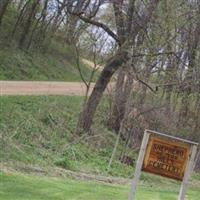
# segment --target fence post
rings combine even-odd
[[[191,153],[188,164],[187,165],[183,180],[181,186],[180,192],[179,195],[178,200],[185,200],[185,198],[187,191],[190,178],[194,167],[195,157],[197,150],[197,145],[192,145],[191,149]]]
[[[142,169],[143,162],[146,150],[149,139],[149,137],[150,133],[149,133],[145,130],[144,136],[142,142],[138,158],[136,165],[135,173],[134,176],[131,186],[130,200],[135,200],[135,194],[137,186],[138,185],[141,173],[141,169]]]

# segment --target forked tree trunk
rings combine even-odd
[[[77,126],[77,133],[89,132],[96,109],[100,101],[104,91],[112,76],[120,67],[124,63],[128,61],[128,48],[131,44],[129,40],[134,38],[141,30],[146,28],[160,0],[150,0],[149,4],[141,15],[140,17],[142,20],[137,19],[139,18],[134,18],[133,14],[135,1],[130,0],[128,3],[128,8],[130,15],[125,22],[122,19],[123,15],[123,11],[122,9],[123,5],[123,1],[115,1],[120,4],[114,6],[115,16],[115,20],[117,27],[126,30],[125,39],[123,33],[118,29],[117,34],[116,34],[105,25],[96,21],[86,17],[79,12],[75,12],[82,20],[86,22],[102,28],[114,39],[118,42],[118,44],[123,46],[123,50],[121,46],[120,49],[122,51],[118,51],[114,57],[107,63],[98,80],[96,83],[91,95],[88,100],[84,107],[83,111],[80,116]]]
[[[80,115],[79,120],[77,126],[77,134],[81,134],[87,132],[89,132],[92,124],[92,121],[98,105],[100,101],[104,91],[106,88],[112,76],[125,61],[126,61],[127,57],[127,52],[119,51],[117,54],[108,61],[99,78],[96,83],[94,88],[87,102],[84,106],[82,113]]]

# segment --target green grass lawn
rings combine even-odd
[[[0,200],[117,200],[123,200],[128,199],[129,194],[130,190],[130,186],[123,186],[107,184],[102,184],[94,182],[86,182],[68,179],[63,179],[43,177],[39,177],[27,175],[17,174],[10,174],[0,173]],[[138,188],[137,194],[137,200],[177,200],[179,186],[174,187],[174,185],[167,189],[166,188],[154,187],[154,188],[143,185]],[[200,200],[200,192],[196,190],[190,189],[189,191],[187,200]]]

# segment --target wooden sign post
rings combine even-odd
[[[145,130],[145,131],[137,162],[135,172],[134,178],[132,183],[130,196],[130,200],[135,200],[135,196],[136,188],[139,182],[141,171],[143,171],[159,175],[173,179],[177,180],[182,181],[182,183],[179,195],[178,200],[184,200],[187,190],[190,177],[193,170],[195,157],[197,150],[197,143],[187,140],[182,139],[164,134],[149,130]]]

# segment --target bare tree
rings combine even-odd
[[[128,59],[128,54],[127,50],[130,46],[130,41],[132,41],[132,38],[136,36],[139,31],[146,26],[150,20],[153,13],[156,8],[159,1],[157,0],[151,0],[148,5],[143,11],[141,15],[136,17],[132,14],[127,17],[122,27],[120,27],[126,29],[124,37],[118,31],[116,35],[109,27],[102,23],[90,17],[84,12],[72,13],[77,16],[82,20],[87,23],[97,26],[103,29],[108,34],[118,43],[119,47],[114,56],[107,61],[103,70],[99,78],[96,83],[94,88],[81,114],[80,115],[77,127],[77,133],[82,133],[82,131],[87,132],[89,131],[92,124],[92,121],[97,107],[100,101],[104,91],[112,76]],[[121,17],[118,16],[122,14],[123,5],[122,7],[123,0],[119,2],[115,3],[115,18],[116,24],[122,24]],[[134,10],[134,6],[133,1],[129,1],[128,6],[128,10]],[[128,27],[126,26],[128,23]]]

